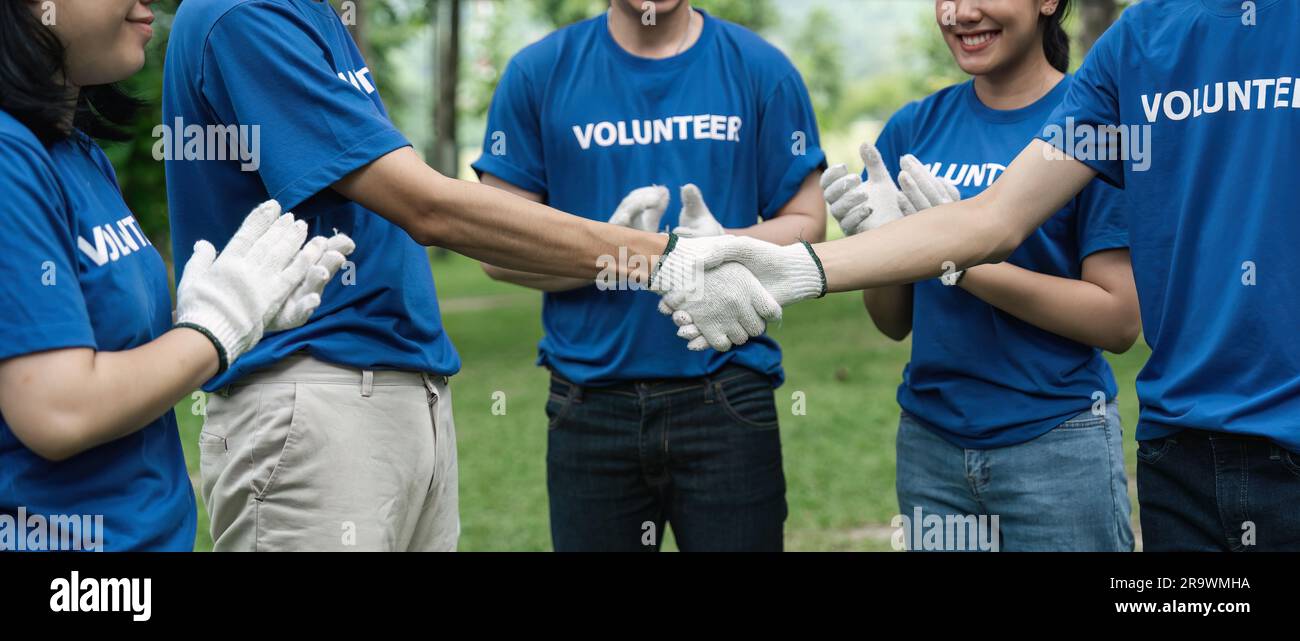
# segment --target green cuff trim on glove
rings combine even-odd
[[[202,334],[210,340],[216,349],[218,355],[219,365],[217,376],[223,374],[227,369],[229,364],[226,350],[213,333],[206,328],[190,322],[183,322],[175,324],[174,328],[188,328],[197,331]]]
[[[660,270],[670,253],[674,250],[679,238],[677,234],[670,232],[668,234],[669,238],[666,246],[655,267],[654,273],[650,275],[651,290],[655,289],[655,284],[658,278]]]
[[[811,256],[818,270],[821,282],[821,291],[817,298],[821,298],[826,296],[828,292],[828,287],[827,278],[822,263],[810,244],[804,240],[799,241],[807,250]]]
[[[670,253],[674,250],[679,238],[677,234],[670,232],[668,241],[663,253],[656,265],[655,271],[657,273]]]

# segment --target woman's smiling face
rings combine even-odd
[[[128,78],[143,67],[145,60],[145,47],[153,36],[153,14],[149,6],[157,0],[26,0],[35,15],[55,33],[65,47],[66,83],[76,87],[110,84]]]
[[[936,0],[936,19],[954,59],[962,70],[971,75],[986,75],[1022,58],[1036,48],[1041,48],[1042,37],[1038,28],[1040,17],[1056,12],[1058,0]]]

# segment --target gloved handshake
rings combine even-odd
[[[782,305],[822,295],[825,291],[825,279],[810,247],[805,244],[782,247],[752,238],[727,235],[708,208],[698,187],[686,184],[680,191],[683,203],[679,223],[651,281],[651,289],[663,295],[659,308],[662,313],[670,315],[679,327],[678,335],[689,341],[688,348],[696,352],[710,348],[725,351],[763,333],[767,322],[780,319]]]
[[[699,351],[710,347],[723,352],[765,332],[767,322],[779,320],[785,305],[825,295],[828,283],[819,258],[806,241],[784,247],[749,237],[728,236],[709,212],[698,189],[690,184],[683,189],[683,226],[676,229],[651,281],[651,289],[661,294],[660,312],[671,315],[689,349]],[[859,148],[869,178],[865,183],[842,164],[829,168],[820,181],[832,214],[847,236],[874,229],[910,214],[961,199],[955,186],[931,174],[913,155],[903,156],[899,178],[901,189],[892,180],[876,147],[865,143]],[[959,273],[945,276],[945,283],[954,284]]]

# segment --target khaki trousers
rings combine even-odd
[[[363,371],[298,355],[250,375],[209,397],[204,427],[200,435],[202,497],[209,512],[215,551],[455,551],[459,535],[457,460],[452,405],[446,377],[403,371]]]

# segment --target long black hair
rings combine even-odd
[[[0,0],[0,108],[26,126],[45,144],[69,138],[74,127],[95,138],[119,141],[129,140],[131,135],[124,130],[131,122],[143,104],[114,85],[83,87],[76,101],[70,100],[66,83],[65,48],[57,37],[31,10],[23,0]],[[68,113],[74,114],[69,126]]]
[[[1049,63],[1055,68],[1063,73],[1067,73],[1070,65],[1070,39],[1063,26],[1063,22],[1069,9],[1070,0],[1060,0],[1056,11],[1050,15],[1041,15],[1039,20],[1043,27],[1043,44],[1044,52]]]

